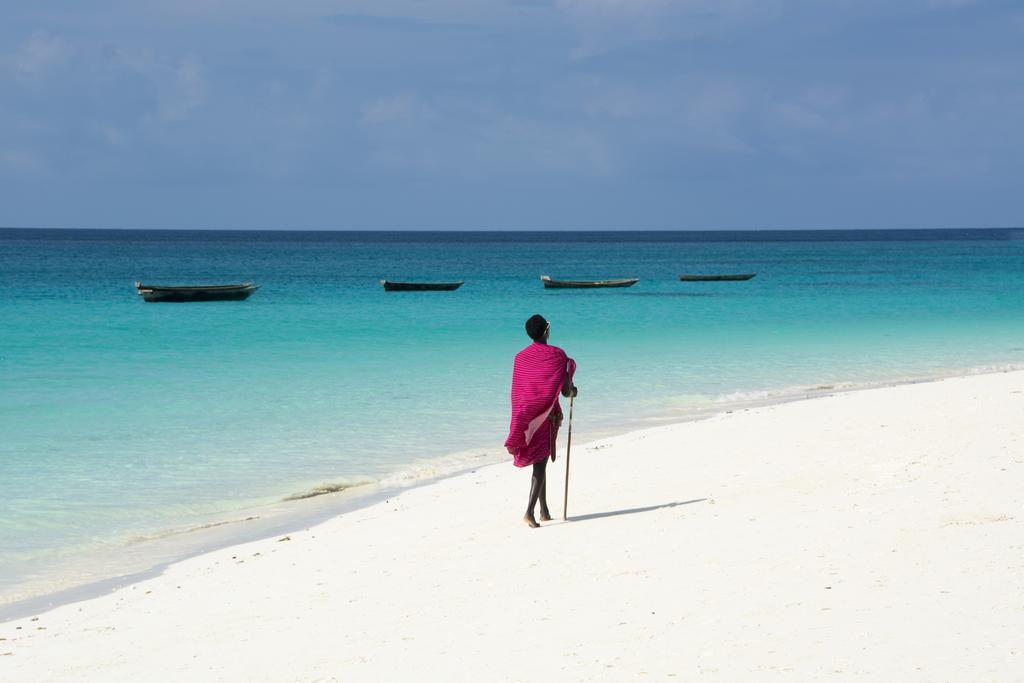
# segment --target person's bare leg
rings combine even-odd
[[[544,458],[540,464],[542,465],[542,477],[538,499],[540,503],[540,520],[546,522],[551,521],[551,517],[546,498],[546,469],[549,458]],[[550,451],[548,457],[553,459],[556,452],[556,441],[558,429],[561,422],[561,416],[558,415],[557,420],[553,420],[550,427],[549,444]]]
[[[548,461],[546,457],[540,464],[542,465],[542,471],[540,487],[538,498],[540,506],[540,521],[551,521],[552,518],[546,500],[546,467]]]
[[[546,458],[543,460],[533,464],[531,482],[530,495],[527,509],[523,519],[530,527],[535,528],[539,527],[534,515],[534,511],[544,482]]]

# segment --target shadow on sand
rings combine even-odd
[[[623,515],[641,513],[662,509],[697,503],[709,500],[706,498],[683,501],[679,501],[665,504],[643,507],[580,515],[578,516],[572,515],[568,517],[567,522],[576,522],[616,516]]]

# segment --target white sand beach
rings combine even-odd
[[[447,680],[507,681],[745,680],[1024,681],[1024,371],[867,390],[724,414],[701,421],[654,428],[573,447],[569,519],[530,529],[521,521],[530,475],[505,463],[416,488],[305,530],[204,554],[171,566],[162,574],[101,597],[0,625],[0,681],[402,681]],[[560,518],[564,446],[549,473],[549,497]],[[586,420],[586,395],[576,405],[577,420]]]

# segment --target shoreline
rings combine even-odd
[[[195,526],[159,529],[143,536],[136,535],[104,551],[103,555],[116,554],[135,544],[150,544],[150,551],[123,571],[91,577],[86,581],[0,603],[0,624],[69,604],[93,599],[159,575],[174,564],[216,551],[310,528],[338,516],[368,507],[411,490],[472,473],[478,469],[503,464],[507,457],[495,449],[472,448],[405,465],[381,480],[350,485],[340,492],[333,491],[307,496],[293,493],[270,504],[236,510],[229,518],[217,517]],[[728,396],[766,394],[760,397],[710,401],[705,407],[681,413],[677,411],[632,417],[613,427],[584,432],[586,442],[576,441],[580,448],[609,439],[628,437],[647,430],[705,421],[723,415],[853,393],[931,383],[954,379],[1024,372],[1023,363],[1005,363],[998,367],[984,366],[944,375],[876,382],[840,382],[812,387],[788,387],[762,392],[735,392]],[[433,470],[428,476],[417,476],[409,473],[424,466]],[[84,552],[84,557],[98,557],[99,553]],[[475,454],[475,462],[466,460],[470,453]],[[560,452],[564,450],[564,440],[559,443]],[[439,466],[448,459],[448,467]]]
[[[238,680],[413,680],[427,668],[436,675],[518,681],[548,672],[563,680],[686,679],[705,674],[724,681],[782,675],[802,681],[823,676],[885,680],[1009,680],[1019,674],[1024,656],[1015,635],[1024,629],[1024,607],[1006,598],[1024,588],[1020,476],[1024,476],[1024,371],[963,377],[833,395],[631,432],[574,447],[569,519],[529,529],[518,519],[527,481],[496,466],[433,482],[288,535],[223,548],[169,566],[163,573],[100,597],[0,625],[0,677],[9,680],[134,680],[167,670],[179,677]],[[552,470],[553,512],[561,517],[561,457]]]
[[[453,468],[440,470],[425,477],[404,477],[415,465],[404,466],[384,479],[351,486],[339,492],[302,498],[293,495],[269,505],[239,509],[229,519],[218,518],[194,527],[164,529],[135,543],[152,544],[147,559],[127,570],[94,578],[84,583],[70,585],[0,603],[0,624],[40,611],[95,598],[157,576],[176,563],[205,554],[308,528],[350,512],[371,506],[410,490],[442,480],[466,475],[480,468],[503,464],[506,459],[504,455],[483,452],[473,464],[462,461]],[[865,383],[840,383],[807,388],[769,391],[765,397],[710,402],[707,408],[684,415],[672,414],[635,418],[616,429],[591,430],[580,447],[609,438],[624,437],[650,429],[709,420],[719,416],[837,395],[943,381],[953,379],[1024,372],[1024,366],[1010,362],[1002,369],[981,368],[937,377]],[[434,466],[458,454],[451,454],[428,460]],[[134,543],[126,542],[107,552],[118,553]],[[478,453],[483,449],[469,449],[459,454]]]

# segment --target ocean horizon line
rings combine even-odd
[[[385,234],[389,233],[486,234],[555,233],[645,234],[654,233],[824,233],[855,232],[859,233],[1001,231],[1024,230],[1024,224],[999,226],[890,227],[886,228],[865,227],[741,227],[699,228],[599,228],[549,227],[499,228],[460,227],[448,228],[391,227],[385,228],[316,228],[304,227],[290,228],[268,227],[205,227],[200,228],[166,227],[29,226],[25,225],[0,225],[0,231],[150,232],[199,233],[229,232],[234,233],[252,232],[263,233],[352,233]]]

